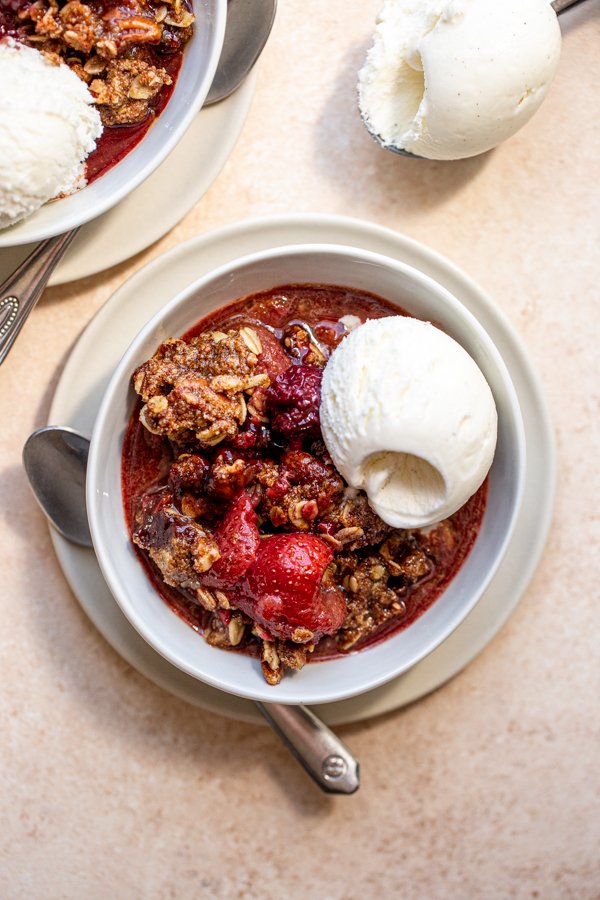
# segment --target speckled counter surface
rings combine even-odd
[[[213,188],[177,228],[146,252],[100,275],[48,290],[0,374],[3,408],[0,460],[2,663],[0,770],[0,895],[4,898],[344,898],[600,898],[600,721],[598,395],[600,199],[598,97],[600,78],[600,4],[590,0],[561,17],[564,37],[561,67],[550,96],[534,120],[505,146],[479,159],[447,164],[409,161],[381,152],[363,130],[355,106],[355,75],[366,49],[379,0],[280,1],[278,19],[260,67],[254,106],[234,152]],[[557,432],[559,475],[554,525],[542,564],[515,615],[479,658],[450,683],[411,708],[339,730],[362,761],[363,788],[351,799],[322,797],[266,728],[233,722],[191,707],[156,688],[122,661],[92,627],[70,592],[54,556],[45,524],[29,493],[20,464],[20,449],[30,431],[46,422],[51,395],[71,347],[88,320],[123,280],[151,258],[193,235],[240,218],[277,212],[330,212],[357,216],[392,227],[426,243],[452,259],[493,295],[523,337],[544,384]]]

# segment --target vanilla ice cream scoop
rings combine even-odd
[[[561,38],[557,17],[548,0],[386,0],[378,18],[374,41],[359,75],[359,107],[367,128],[383,145],[426,158],[444,160],[463,158],[483,153],[509,138],[530,119],[544,100],[559,63]]]
[[[31,214],[49,200],[59,195],[69,193],[84,183],[84,160],[93,149],[102,129],[100,117],[87,86],[65,64],[53,65],[38,51],[9,39],[0,40],[0,229],[6,227]]]
[[[320,416],[323,437],[334,464],[350,486],[365,490],[371,507],[386,523],[398,528],[420,528],[439,522],[459,509],[483,483],[493,460],[497,434],[497,412],[490,387],[476,363],[456,341],[431,324],[405,316],[395,316],[367,321],[351,332],[333,352],[323,374]]]

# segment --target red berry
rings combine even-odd
[[[266,393],[267,406],[271,413],[273,430],[287,437],[301,435],[320,435],[319,411],[322,370],[315,365],[303,364],[289,367],[274,380]]]
[[[343,595],[338,588],[323,589],[322,581],[325,570],[334,556],[328,544],[313,534],[276,534],[261,540],[256,560],[248,570],[240,594],[235,597],[240,608],[266,628],[275,637],[305,642],[336,631],[342,624],[346,611]],[[297,629],[309,630],[310,634],[302,635]]]
[[[209,468],[208,462],[198,454],[182,454],[170,466],[168,478],[168,483],[175,497],[179,500],[185,492],[191,490],[199,494],[203,489],[204,480]]]
[[[286,354],[277,338],[265,327],[252,324],[250,327],[256,332],[260,340],[262,347],[262,351],[258,357],[257,372],[266,372],[272,380],[292,365],[290,358]]]
[[[221,555],[204,577],[203,581],[207,586],[218,588],[231,586],[241,579],[256,559],[260,543],[256,514],[252,500],[244,491],[233,503],[215,533]]]

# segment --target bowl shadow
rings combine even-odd
[[[559,17],[560,28],[563,36],[582,27],[596,19],[600,18],[600,5],[588,2],[580,2],[571,8],[564,11]]]
[[[370,210],[374,217],[381,217],[381,211],[392,205],[398,210],[407,209],[425,211],[438,207],[479,174],[489,160],[493,151],[465,160],[441,161],[406,158],[381,148],[368,132],[361,119],[357,101],[357,74],[364,60],[370,41],[353,47],[342,60],[333,90],[325,99],[313,133],[313,152],[316,165],[341,194],[346,194],[350,175],[347,160],[352,157],[353,193],[360,206]]]

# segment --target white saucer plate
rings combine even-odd
[[[524,498],[512,540],[497,573],[475,609],[442,645],[401,677],[361,696],[317,707],[320,716],[333,725],[365,719],[404,706],[442,685],[468,664],[484,648],[504,624],[523,595],[542,554],[552,516],[555,476],[555,456],[553,432],[540,385],[522,344],[500,310],[484,292],[449,261],[419,243],[387,229],[358,220],[329,216],[275,216],[244,222],[194,238],[154,260],[128,280],[100,310],[77,342],[58,384],[49,415],[50,423],[71,426],[89,435],[104,389],[118,360],[139,329],[162,305],[199,276],[237,257],[273,247],[302,243],[346,244],[381,253],[410,264],[443,284],[476,316],[496,344],[512,376],[525,422],[527,461]],[[52,530],[52,540],[64,574],[85,612],[110,644],[131,665],[155,683],[188,702],[226,716],[253,722],[263,721],[251,702],[219,691],[178,670],[152,649],[128,622],[104,582],[93,552],[73,546]]]
[[[226,100],[203,109],[195,118],[183,137],[168,157],[142,184],[115,207],[83,227],[49,281],[49,285],[58,285],[95,274],[120,263],[145,249],[173,228],[202,198],[217,177],[232,151],[243,127],[251,105],[256,83],[256,70],[253,70],[240,87]],[[34,248],[35,243],[18,246],[0,248],[0,284],[8,277]]]

